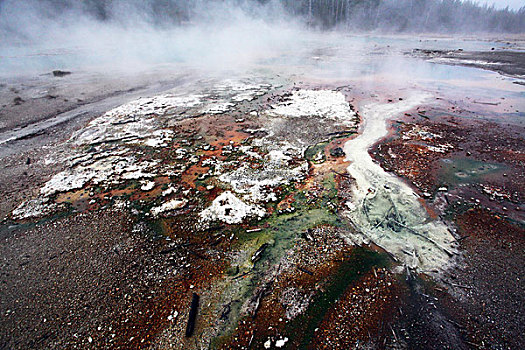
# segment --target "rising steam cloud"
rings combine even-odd
[[[232,65],[242,66],[257,60],[260,54],[285,47],[299,34],[300,23],[283,16],[278,3],[264,5],[244,2],[240,3],[205,1],[188,2],[128,1],[97,2],[27,1],[6,0],[0,6],[1,56],[13,59],[7,61],[15,69],[28,69],[23,61],[34,61],[38,65],[40,61],[31,59],[28,55],[46,55],[49,60],[65,60],[62,65],[84,67],[92,65],[108,64],[120,68],[135,68],[144,64],[176,62],[211,68],[227,68]]]
[[[401,31],[434,32],[439,31],[506,30],[502,23],[518,31],[523,31],[525,12],[498,11],[455,0],[406,0],[392,1],[367,0],[363,1],[347,0],[199,0],[192,1],[182,0],[87,0],[83,1],[61,0],[0,0],[0,54],[5,71],[38,70],[50,66],[71,68],[107,65],[122,69],[136,69],[146,65],[175,62],[210,69],[248,66],[268,55],[298,48],[302,38],[317,30],[336,29],[347,32],[364,31],[397,32]]]

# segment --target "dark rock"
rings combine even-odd
[[[193,334],[195,327],[196,320],[199,303],[199,297],[197,294],[193,293],[188,320],[187,326],[185,334],[186,337],[191,337]]]
[[[264,243],[254,254],[251,259],[253,264],[254,264],[261,259],[261,257],[264,252],[269,245],[268,243]]]
[[[71,74],[71,72],[67,71],[56,70],[52,72],[53,76],[56,77],[63,77]]]
[[[341,147],[337,147],[330,150],[330,155],[333,157],[342,157],[346,155]]]

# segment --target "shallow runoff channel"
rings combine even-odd
[[[454,244],[455,240],[443,222],[431,218],[421,203],[417,194],[401,179],[385,171],[373,160],[368,152],[369,148],[387,134],[387,120],[424,103],[431,95],[424,93],[413,93],[410,97],[399,102],[385,104],[371,103],[360,108],[363,120],[359,136],[347,142],[344,147],[347,158],[351,163],[347,170],[355,180],[352,190],[354,199],[346,204],[349,209],[346,214],[359,232],[351,238],[359,243],[373,242],[389,252],[398,260],[410,267],[426,272],[438,272],[446,268],[455,251]]]

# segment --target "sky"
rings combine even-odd
[[[510,9],[518,10],[523,6],[525,6],[525,4],[524,0],[474,0],[482,5],[486,3],[490,5],[494,4],[496,8],[504,8],[508,5]]]

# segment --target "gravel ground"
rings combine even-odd
[[[123,212],[115,210],[103,211],[53,219],[36,227],[2,227],[0,249],[2,258],[1,265],[2,272],[0,310],[2,325],[0,329],[0,347],[6,349],[49,348],[85,348],[103,344],[108,345],[112,334],[111,325],[139,300],[145,292],[157,284],[157,278],[163,270],[155,252],[156,245],[149,240],[147,234],[133,229],[133,219]]]
[[[65,149],[61,143],[96,115],[137,97],[151,95],[186,82],[187,75],[157,72],[134,76],[101,76],[79,71],[62,77],[51,75],[7,80],[0,85],[0,160],[4,167],[0,175],[0,310],[0,349],[98,348],[197,347],[196,337],[182,340],[191,292],[202,294],[204,312],[199,316],[196,331],[211,339],[215,334],[222,285],[214,281],[225,276],[230,260],[249,253],[236,250],[232,227],[213,227],[210,234],[195,236],[185,219],[173,218],[161,222],[160,228],[146,225],[144,218],[102,203],[98,210],[79,212],[72,210],[46,218],[37,224],[7,220],[6,216],[23,201],[35,197],[42,186],[50,177],[65,168],[65,164],[45,162],[51,153]],[[449,349],[479,348],[514,349],[523,344],[523,239],[523,225],[515,221],[522,213],[509,217],[480,208],[491,201],[454,208],[450,219],[455,225],[463,254],[457,267],[438,282],[429,280],[424,274],[396,270],[394,260],[390,268],[372,266],[357,272],[358,278],[344,286],[330,280],[354,248],[344,237],[344,230],[328,227],[320,230],[328,236],[311,241],[309,229],[286,238],[295,241],[296,257],[284,255],[283,264],[266,269],[228,272],[227,280],[249,281],[252,295],[247,305],[255,310],[233,331],[229,346],[283,342],[296,349],[302,338],[283,340],[293,335],[281,320],[305,305],[288,300],[287,295],[320,296],[328,290],[336,288],[326,311],[310,310],[309,319],[321,317],[323,334],[331,334],[329,343],[318,335],[310,337],[326,348],[365,346],[372,348]],[[433,124],[430,112],[404,126],[408,135],[413,126],[426,127],[428,132],[450,131],[450,142],[466,157],[482,157],[483,144],[507,149],[489,153],[512,164],[511,179],[488,177],[486,182],[495,188],[503,181],[519,201],[524,197],[519,175],[523,165],[519,150],[508,153],[508,138],[495,138],[485,141],[482,136],[452,123]],[[387,170],[423,184],[419,190],[435,190],[439,186],[430,163],[439,160],[440,154],[429,156],[411,154],[421,146],[422,139],[412,138],[415,147],[397,142],[398,158],[388,158],[386,146],[374,156]],[[516,76],[523,73],[524,55],[516,52],[417,52],[413,55],[425,58],[443,58],[442,63],[470,65]],[[323,177],[305,180],[308,206],[319,198],[326,176],[336,170],[337,189],[330,196],[339,198],[340,211],[349,198],[352,180],[344,172],[346,164],[329,156],[334,144],[319,149],[329,162],[311,165],[310,177],[318,171]],[[307,141],[315,144],[330,126],[303,117],[300,122],[290,122],[272,134],[276,140],[302,134]],[[247,121],[231,119],[230,123],[221,126],[217,146],[239,136],[236,128]],[[190,119],[184,124],[205,134],[219,125],[213,118],[203,118],[199,124]],[[424,198],[442,217],[444,196]],[[168,246],[154,234],[160,229],[179,243]],[[292,195],[275,206],[277,210],[290,209],[294,199]],[[186,180],[196,181],[203,169],[196,167]],[[280,92],[267,98],[267,104],[275,104],[282,97]],[[398,170],[420,167],[413,178]],[[176,280],[174,269],[182,264],[188,265]],[[512,143],[522,139],[521,129],[515,128]],[[269,242],[265,257],[280,241]],[[255,237],[252,250],[264,247]],[[475,150],[467,150],[468,143],[479,144]],[[271,264],[263,258],[259,266]],[[209,186],[214,196],[219,189]],[[148,200],[138,195],[136,201]],[[382,249],[373,247],[387,257]]]

